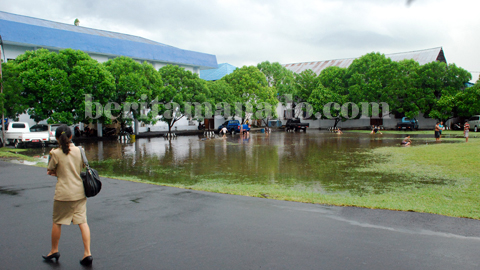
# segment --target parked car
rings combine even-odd
[[[48,133],[48,137],[49,137],[48,143],[53,144],[57,143],[56,136],[55,138],[55,133],[56,129],[61,125],[59,124],[38,124],[36,125],[35,125],[30,128],[30,132],[43,132]]]
[[[239,120],[230,120],[225,122],[217,128],[219,133],[223,128],[224,127],[226,127],[229,133],[239,133],[240,131],[240,129],[248,131],[250,130],[250,128],[248,124],[245,124],[241,125]]]
[[[285,127],[286,131],[290,130],[294,130],[296,131],[303,130],[305,133],[308,126],[309,128],[309,123],[301,123],[300,119],[294,118],[296,119],[288,119],[285,125]]]
[[[470,129],[474,130],[474,132],[477,132],[480,127],[480,115],[475,115],[471,117],[468,120],[469,126],[470,124]]]
[[[5,140],[6,144],[10,144],[15,146],[17,148],[22,146],[39,145],[43,146],[48,143],[49,139],[48,133],[44,132],[30,132],[30,128],[28,123],[22,122],[13,122],[8,124],[8,129],[5,134]]]
[[[403,117],[400,122],[397,123],[396,128],[398,129],[415,130],[413,129],[418,130],[419,126],[418,127],[418,122],[415,118],[411,119],[407,117]]]
[[[57,143],[57,140],[55,136],[56,129],[61,125],[59,124],[51,124],[49,129],[50,139],[50,143]]]

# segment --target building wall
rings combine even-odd
[[[109,57],[105,55],[95,54],[89,53],[89,55],[92,59],[96,60],[100,63],[103,63],[108,61],[111,57]]]
[[[338,123],[337,126],[341,128],[350,129],[369,129],[371,125],[370,124],[370,118],[362,118],[358,119],[353,119]],[[326,129],[330,127],[333,127],[335,123],[335,119],[315,119],[317,120],[303,119],[301,116],[302,122],[309,123],[311,128],[318,129]],[[436,119],[428,118],[424,117],[422,112],[416,118],[418,121],[420,129],[433,129],[436,123]],[[383,127],[386,129],[395,129],[397,123],[402,119],[396,118],[392,115],[383,117]],[[278,104],[276,111],[278,116],[278,120],[282,121],[283,124],[285,124],[287,120],[284,116],[284,112],[286,108],[282,104]]]
[[[35,50],[35,47],[31,46],[33,47],[20,46],[16,45],[5,44],[3,49],[4,49],[5,58],[8,62],[8,59],[14,59],[18,57],[20,55],[24,53],[28,50]]]
[[[27,51],[32,51],[42,47],[41,46],[37,47],[31,46],[22,46],[18,45],[4,44],[4,57],[8,62],[8,59],[16,59],[19,55],[23,54]],[[103,63],[107,61],[116,57],[116,56],[98,54],[96,53],[88,53],[91,58],[99,62],[99,63]],[[181,67],[196,74],[200,75],[200,68],[195,66],[179,65]],[[156,70],[158,70],[163,67],[169,64],[169,63],[154,61],[146,61],[153,65]],[[146,60],[134,59],[134,60],[141,64]],[[51,51],[56,51],[54,50],[48,49]]]

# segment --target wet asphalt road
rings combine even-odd
[[[88,219],[92,234],[93,269],[370,269],[480,269],[480,221],[445,217],[427,214],[324,206],[201,192],[108,179],[103,179],[103,189],[98,197],[87,199]],[[42,262],[41,255],[49,252],[50,242],[52,200],[54,193],[55,178],[46,175],[46,169],[13,164],[0,161],[0,246],[1,258],[0,269],[82,269],[78,262],[83,252],[79,226],[62,226],[62,237],[60,241],[61,258],[58,264]]]

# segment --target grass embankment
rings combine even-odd
[[[28,150],[24,149],[21,149],[4,147],[0,147],[0,157],[1,159],[12,160],[24,160],[34,162],[38,159],[21,154],[20,153]]]
[[[380,130],[381,133],[386,134],[395,134],[416,135],[431,135],[433,139],[434,134],[434,130],[433,129],[431,130],[413,130],[415,131],[407,130]],[[463,137],[463,131],[459,130],[445,130],[443,131],[442,132],[442,136],[458,136]],[[371,133],[371,130],[345,130],[344,132],[366,133]],[[474,137],[477,133],[470,131],[470,137]],[[378,133],[375,135],[379,135]]]
[[[360,195],[353,195],[347,192],[337,194],[316,192],[308,188],[295,188],[278,185],[230,184],[225,182],[206,180],[193,185],[167,184],[176,187],[213,192],[258,197],[263,197],[272,199],[343,206],[352,206],[407,211],[423,212],[456,217],[462,217],[480,219],[480,206],[479,202],[480,190],[480,171],[478,167],[480,156],[480,140],[472,140],[468,143],[444,144],[440,143],[410,147],[388,147],[375,149],[367,154],[382,162],[375,162],[366,168],[356,169],[360,172],[374,172],[380,174],[387,174],[393,177],[397,175],[405,179],[412,179],[408,183],[399,185],[380,194],[370,193],[364,193]],[[125,180],[138,181],[142,180],[133,178],[124,178]],[[418,185],[419,181],[427,184]]]
[[[367,194],[360,198],[351,198],[352,205],[367,207],[434,213],[442,215],[480,219],[480,206],[478,202],[480,194],[480,170],[477,169],[480,156],[480,140],[470,140],[470,143],[442,144],[434,144],[411,147],[399,147],[379,148],[372,151],[374,155],[384,156],[385,162],[376,163],[362,170],[383,173],[391,173],[399,175],[406,175],[413,179],[429,179],[433,182],[443,182],[446,184],[428,184],[420,187],[410,186],[404,186],[393,191],[380,194]]]

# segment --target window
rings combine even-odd
[[[35,125],[30,128],[30,132],[35,132],[48,131],[48,125],[45,125],[41,124],[39,125]]]
[[[12,128],[25,128],[26,127],[25,124],[19,123],[14,123],[16,124],[12,124]]]
[[[480,116],[475,116],[471,117],[468,121],[476,121],[480,120]]]

